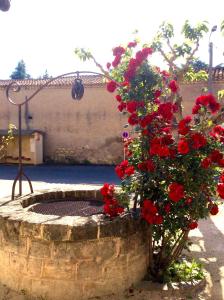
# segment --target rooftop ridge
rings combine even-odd
[[[10,79],[0,80],[0,87],[5,87],[11,83],[11,82],[16,81],[21,87],[41,86],[47,83],[51,78],[47,78],[49,79],[34,79],[14,80]],[[105,80],[103,76],[101,75],[79,75],[79,76],[82,80],[84,85],[89,86],[101,86],[105,84]],[[67,76],[59,78],[55,77],[55,79],[51,82],[50,82],[48,86],[50,87],[55,86],[71,86],[76,78],[77,78],[77,76]]]
[[[105,85],[105,79],[103,75],[84,75],[80,74],[79,76],[82,80],[84,85],[87,86],[101,86]],[[49,83],[48,87],[54,87],[71,86],[77,76],[66,76],[64,77],[58,78],[56,77],[53,81]],[[35,87],[41,86],[47,83],[47,82],[50,78],[48,79],[33,79],[15,80],[21,87],[30,87],[37,86]],[[215,82],[224,81],[224,67],[218,67],[220,66],[213,68],[212,79]],[[0,78],[0,88],[4,88],[8,85],[14,80],[10,79],[1,80]],[[203,69],[207,72],[208,72],[208,69]]]

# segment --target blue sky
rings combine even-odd
[[[111,49],[115,46],[129,42],[132,38],[132,32],[137,28],[142,42],[149,42],[157,31],[159,25],[165,20],[170,21],[178,31],[185,20],[188,19],[193,23],[204,20],[208,20],[211,27],[217,23],[218,27],[224,18],[224,0],[207,1],[203,0],[190,0],[186,1],[174,0],[158,0],[154,1],[146,0],[133,1],[129,0],[54,0],[11,0],[11,8],[9,12],[0,12],[1,43],[0,52],[0,79],[7,79],[12,72],[20,59],[26,62],[27,72],[36,77],[43,75],[46,69],[50,75],[54,76],[64,73],[77,70],[94,70],[95,68],[91,63],[80,63],[74,54],[75,47],[85,47],[91,49],[97,60],[104,65],[112,59]],[[214,44],[214,65],[224,62],[224,39],[218,31],[211,36]],[[208,37],[202,42],[199,55],[201,59],[208,63]],[[155,64],[161,64],[161,59],[156,59]]]

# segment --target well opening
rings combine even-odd
[[[42,203],[37,203],[31,206],[28,210],[29,211],[40,214],[48,215],[65,216],[79,216],[86,217],[99,214],[103,214],[103,207],[104,203],[101,201],[96,200],[92,199],[84,199],[80,198],[76,199],[69,198],[71,199],[60,199],[48,202]]]

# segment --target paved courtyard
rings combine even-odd
[[[154,295],[146,289],[135,291],[130,295],[111,296],[107,299],[114,300],[125,299],[129,298],[135,300],[147,300],[151,299],[155,300],[164,299],[168,299],[172,300],[177,299],[201,299],[224,300],[224,205],[221,205],[219,214],[200,222],[199,229],[191,231],[191,239],[193,243],[192,250],[193,256],[199,259],[204,264],[205,268],[208,272],[207,281],[205,290],[198,294],[191,294],[174,296],[170,297]],[[106,182],[120,184],[114,172],[114,167],[102,166],[44,166],[32,167],[30,166],[25,169],[27,174],[33,182],[34,190],[62,186],[75,185],[83,188],[87,185],[91,184],[99,186]],[[13,180],[17,170],[15,166],[0,165],[0,196],[2,197],[10,195]],[[27,296],[13,292],[0,285],[0,300],[28,300]],[[24,193],[28,193],[28,185],[24,183]]]

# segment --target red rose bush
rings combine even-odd
[[[171,24],[163,24],[160,32],[150,48],[146,44],[142,47],[135,41],[131,41],[126,47],[120,46],[113,49],[113,61],[107,63],[107,69],[104,73],[109,80],[106,87],[109,93],[113,93],[119,112],[126,115],[127,121],[123,135],[125,159],[116,166],[115,171],[121,182],[119,189],[107,183],[101,189],[105,204],[104,209],[106,217],[113,218],[123,214],[126,209],[135,218],[140,218],[149,225],[149,273],[157,280],[161,280],[169,266],[180,256],[183,250],[187,246],[189,231],[197,228],[199,220],[218,213],[218,204],[224,197],[224,158],[223,153],[224,129],[221,125],[223,117],[221,106],[215,95],[204,91],[195,99],[191,99],[193,104],[191,115],[184,115],[183,110],[181,92],[179,82],[184,79],[188,69],[192,78],[200,78],[205,73],[193,76],[190,64],[194,54],[198,48],[199,40],[208,30],[205,24],[200,24],[192,29],[187,21],[184,26],[183,32],[190,45],[196,45],[187,47],[184,42],[182,46],[172,45],[170,40],[173,36],[173,28]],[[152,65],[150,61],[154,51],[158,51],[169,65],[169,72]],[[180,68],[174,61],[179,57],[186,59],[186,64]],[[171,51],[166,55],[163,45],[164,40]]]
[[[115,169],[117,175],[121,180],[121,189],[115,191],[114,186],[107,184],[101,189],[105,203],[105,214],[112,218],[121,214],[126,209],[130,209],[130,203],[134,203],[132,213],[149,224],[151,229],[150,246],[150,255],[151,259],[150,272],[155,278],[159,278],[166,268],[179,256],[186,245],[189,231],[198,227],[198,220],[206,217],[210,214],[214,215],[218,213],[218,197],[224,198],[224,176],[221,171],[224,166],[224,160],[222,152],[224,137],[224,127],[215,124],[215,118],[220,111],[220,105],[214,95],[207,93],[196,98],[192,109],[192,115],[182,116],[181,106],[179,102],[179,87],[177,82],[171,74],[156,67],[151,66],[150,60],[153,50],[147,47],[136,51],[137,43],[129,43],[132,47],[117,47],[112,51],[115,57],[112,64],[108,64],[111,78],[114,78],[107,85],[107,91],[115,93],[115,100],[118,104],[118,110],[126,115],[129,127],[128,136],[124,142],[125,158]]]

